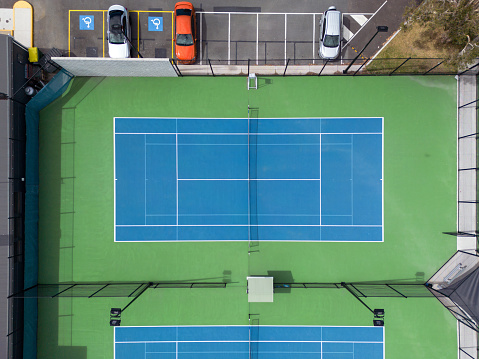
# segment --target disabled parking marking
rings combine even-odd
[[[94,16],[92,15],[80,15],[79,18],[79,29],[82,30],[94,30]]]
[[[68,57],[70,57],[71,53],[71,18],[72,12],[81,12],[85,13],[98,12],[102,13],[102,27],[103,31],[102,35],[103,49],[102,48],[103,54],[103,58],[105,55],[105,30],[104,32],[105,24],[105,12],[107,12],[107,10],[93,10],[87,9],[89,10],[68,10]],[[92,17],[94,16],[92,15],[86,15]],[[81,25],[81,21],[80,19],[80,23]]]
[[[71,29],[73,19],[72,18],[72,13],[98,13],[98,12],[102,14],[102,51],[102,56],[105,57],[106,24],[105,14],[107,13],[107,10],[90,9],[76,10],[69,9],[68,12],[68,56],[71,57],[71,38],[73,32],[77,29]],[[94,15],[80,15],[80,30],[94,30]],[[127,14],[136,13],[138,16],[138,23],[139,21],[139,13],[153,13],[170,14],[172,23],[171,28],[171,39],[173,39],[173,11],[147,10],[129,10]],[[160,25],[155,19],[155,24],[153,24],[153,30],[147,29],[150,31],[163,31],[164,18],[160,16],[154,16],[153,19],[155,18],[160,20]],[[138,34],[137,32],[138,41],[137,45],[139,49],[140,41],[140,26],[138,26]],[[173,57],[174,48],[173,41],[171,41],[171,52]],[[86,22],[82,20],[82,17],[87,17],[91,18],[92,22],[87,19]],[[150,21],[148,25],[150,26]]]
[[[173,58],[174,49],[173,46],[173,40],[174,34],[173,36],[174,27],[173,23],[174,15],[173,17],[174,11],[160,10],[129,10],[129,13],[135,13],[137,14],[138,22],[137,42],[138,50],[140,47],[140,14],[143,13],[153,13],[170,14],[171,16],[171,40],[172,38],[171,45],[171,57]],[[148,28],[150,27],[150,23],[148,20]],[[156,17],[159,18],[164,19],[161,17]],[[158,31],[160,30],[156,30],[154,31]],[[139,54],[138,57],[140,57]]]
[[[148,31],[163,31],[163,18],[161,17],[153,17],[149,16],[148,19]]]

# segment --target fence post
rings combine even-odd
[[[390,73],[387,75],[389,76],[393,74],[395,72],[401,67],[408,61],[412,58],[410,57],[408,58],[395,69]]]
[[[288,58],[285,68],[283,75],[283,77],[285,77],[288,66],[290,59]]]
[[[318,77],[321,75],[325,67],[329,62],[329,59],[327,59],[321,70],[318,75]]]
[[[445,60],[443,60],[436,65],[427,71],[422,75],[425,75],[429,73],[429,72],[433,70],[437,67],[441,65],[443,63],[444,63]]]
[[[479,63],[473,66],[458,74],[459,76],[462,75],[467,72],[479,66]]]
[[[353,75],[354,77],[365,65],[366,64],[370,61],[370,58],[368,58],[356,71]]]
[[[248,77],[249,79],[250,67],[250,60],[248,57]]]
[[[178,66],[177,65],[176,60],[174,59],[172,59],[172,63],[174,64],[174,68],[178,75],[180,75],[180,77],[184,77],[183,76]]]
[[[458,109],[460,109],[466,106],[470,105],[479,101],[479,99],[477,99],[475,100],[465,104],[458,107]]]
[[[214,78],[215,76],[212,66],[210,59],[208,59],[208,61],[212,74]]]

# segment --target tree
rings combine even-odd
[[[436,43],[448,46],[454,49],[447,61],[458,66],[463,66],[469,63],[479,56],[479,0],[425,0],[419,7],[411,6],[407,8],[405,14],[406,20],[402,28],[407,31],[408,27],[416,23],[431,30],[442,29],[437,33]]]

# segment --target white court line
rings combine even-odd
[[[247,117],[235,117],[231,118],[219,117],[207,117],[209,118],[201,117],[149,117],[145,116],[139,117],[122,117],[118,116],[114,119],[127,119],[134,120],[138,119],[161,120],[169,119],[172,120],[217,120],[215,119],[224,120],[247,120]],[[329,117],[278,117],[262,118],[262,120],[292,120],[290,119],[299,120],[306,119],[319,120],[342,119],[379,119],[383,117],[379,116],[366,116],[360,117],[356,116],[338,117],[331,116]]]
[[[129,326],[123,326],[120,328],[182,328],[184,327],[189,328],[194,328],[213,327],[217,328],[222,327],[247,327],[251,325],[149,325],[151,326],[145,325],[131,325]],[[322,328],[371,328],[371,326],[364,326],[355,325],[357,326],[335,325],[255,325],[258,327],[285,327],[289,328],[291,327],[296,328],[294,327],[307,328],[321,328],[321,334],[322,332]],[[384,327],[382,327],[382,328],[384,332]],[[145,341],[139,341],[142,343]],[[323,342],[328,342],[327,340]]]
[[[354,179],[353,175],[354,167],[353,165],[354,161],[354,136],[351,136],[351,185],[351,221],[352,223],[350,224],[354,225]]]
[[[178,226],[179,222],[179,188],[178,184],[179,184],[178,180],[179,176],[178,161],[178,135],[176,135],[176,223]]]
[[[161,341],[150,340],[148,341],[118,341],[114,343],[119,344],[131,344],[154,343],[174,343],[178,342],[183,343],[247,343],[249,340],[210,340],[186,341],[188,340],[168,341],[169,340]],[[339,340],[335,341],[331,341],[323,340],[325,341],[315,340],[296,341],[292,340],[285,341],[275,340],[253,340],[250,342],[259,343],[346,343],[350,344],[352,343],[377,344],[381,344],[385,341],[345,341]]]
[[[381,176],[382,176],[381,180],[382,200],[382,224],[381,222],[382,228],[382,240],[384,243],[384,233],[385,229],[384,214],[384,117],[382,120],[382,135],[381,139],[382,145],[382,151],[381,155],[382,155],[381,161],[382,171]]]
[[[221,179],[210,178],[212,179],[205,178],[207,179],[200,178],[198,179],[193,178],[189,179],[190,178],[178,178],[178,181],[320,181],[320,179],[258,179],[256,178],[252,179],[248,178],[238,179],[227,179],[229,178]]]
[[[274,135],[382,135],[382,132],[330,132],[332,133],[311,132],[309,133],[304,132],[300,133],[251,133],[252,136],[259,135],[265,136]],[[171,136],[180,135],[196,135],[200,136],[205,135],[221,135],[225,136],[228,135],[235,136],[239,135],[246,136],[249,134],[247,132],[243,133],[147,133],[141,132],[135,133],[117,133],[114,135],[146,135],[144,134],[151,135],[173,135]]]
[[[211,224],[203,225],[196,224],[192,225],[116,225],[116,227],[246,227],[250,226],[255,227],[358,227],[371,228],[369,227],[378,228],[383,226],[381,225],[299,225],[295,224],[287,225],[263,225],[257,224],[259,225],[237,224],[220,224],[222,225],[215,224]]]
[[[346,43],[342,48],[341,50],[344,50],[349,43],[364,27],[381,9],[387,2],[387,0],[378,8],[378,9],[366,22]]]
[[[116,241],[116,201],[117,203],[116,196],[116,183],[117,179],[116,174],[116,134],[115,136],[116,129],[115,131],[116,125],[116,120],[117,119],[113,118],[113,154],[114,178],[114,241]]]
[[[145,165],[144,174],[144,179],[145,177],[144,183],[145,187],[144,196],[144,204],[145,222],[145,226],[147,223],[146,224],[147,210],[147,152],[146,139],[146,135],[144,135],[144,153],[145,151],[144,160],[144,167]]]
[[[320,214],[309,214],[305,215],[301,214],[257,214],[254,216],[261,217],[291,217],[289,218],[298,217],[319,218]],[[191,213],[184,216],[191,217],[224,217],[235,216],[235,217],[239,216],[243,217],[248,215],[244,213],[217,214],[212,214],[208,215],[200,214],[191,214]],[[147,217],[161,217],[163,218],[176,216],[172,214],[148,214]],[[346,215],[322,215],[325,217],[351,217],[351,215],[344,214]]]
[[[322,225],[322,182],[320,182],[320,186],[319,191],[320,189],[319,196],[319,212],[320,218],[319,216],[320,221],[320,225]],[[322,150],[320,150],[319,153],[319,175],[321,179],[322,177]],[[322,135],[320,135],[320,146],[322,149]]]

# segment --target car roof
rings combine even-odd
[[[191,16],[183,15],[176,17],[176,32],[179,34],[189,34],[192,32],[191,25]]]
[[[331,35],[340,35],[341,19],[341,12],[339,11],[334,10],[330,10],[325,13],[326,19],[326,28],[325,30],[326,34]]]

